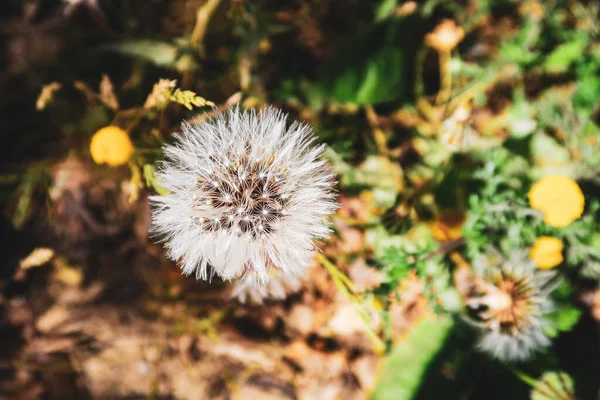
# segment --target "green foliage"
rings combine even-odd
[[[508,254],[515,249],[526,248],[532,244],[541,223],[541,214],[529,208],[527,202],[528,179],[524,175],[527,170],[527,164],[524,159],[504,149],[500,148],[489,152],[485,164],[479,169],[474,172],[473,177],[482,184],[479,190],[471,195],[469,199],[469,211],[466,223],[463,228],[463,234],[466,240],[467,252],[471,260],[486,254],[490,247],[498,247]]]
[[[377,260],[383,267],[383,271],[386,275],[387,287],[390,292],[395,292],[401,280],[409,276],[409,271],[413,270],[424,285],[423,294],[429,299],[429,307],[437,314],[456,308],[456,300],[449,273],[448,266],[441,255],[436,253],[438,249],[433,241],[427,241],[422,244],[407,244],[403,246],[386,248]]]
[[[136,58],[144,59],[158,66],[165,67],[173,67],[178,59],[178,50],[176,46],[167,42],[152,40],[133,40],[129,41],[124,41],[106,46],[106,48]]]
[[[27,221],[30,216],[33,202],[33,196],[39,188],[47,184],[48,176],[46,171],[47,165],[46,163],[39,163],[29,168],[22,178],[14,193],[16,200],[16,204],[12,218],[12,222],[15,228],[20,229]]]
[[[586,38],[579,38],[577,39],[560,45],[549,54],[545,59],[543,66],[546,71],[550,73],[561,73],[566,72],[571,65],[580,58],[587,43]]]
[[[563,281],[558,288],[552,292],[552,297],[556,305],[554,309],[544,317],[551,324],[545,328],[545,333],[550,337],[555,337],[561,332],[569,332],[579,320],[582,314],[581,310],[572,303],[572,288],[568,281]]]
[[[160,195],[164,195],[169,194],[169,191],[159,185],[156,179],[156,170],[153,164],[145,164],[143,167],[143,175],[147,187],[152,187]]]
[[[318,73],[318,86],[331,101],[343,103],[364,104],[376,104],[385,102],[406,100],[412,91],[407,84],[412,81],[413,61],[422,31],[422,22],[418,16],[413,15],[408,17],[398,18],[389,18],[382,21],[343,46],[323,64]]]
[[[430,365],[443,346],[454,325],[452,319],[446,318],[426,319],[403,340],[394,347],[384,364],[380,381],[372,396],[372,400],[408,400],[413,398],[423,384],[435,384],[431,382],[424,383],[423,379]]]

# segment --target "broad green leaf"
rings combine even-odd
[[[178,57],[178,50],[176,46],[170,43],[166,42],[150,40],[133,40],[131,41],[126,41],[106,46],[110,49],[130,56],[147,60],[158,66],[165,67],[173,67]]]
[[[559,332],[563,332],[570,331],[573,327],[579,320],[581,316],[582,311],[576,307],[571,305],[560,305],[554,312],[546,318],[551,322],[551,327],[548,328],[546,333],[552,337],[556,336]]]
[[[571,298],[573,289],[567,280],[563,280],[559,286],[552,292],[552,297],[556,306],[551,312],[544,317],[550,324],[545,328],[545,332],[548,336],[553,337],[557,336],[559,333],[571,330],[575,324],[579,321],[582,311],[571,303]]]
[[[412,94],[412,72],[416,50],[422,41],[422,33],[423,25],[417,16],[412,15],[404,18],[390,18],[380,22],[356,38],[348,41],[323,64],[318,71],[317,84],[329,100],[342,103],[363,104],[374,104],[396,100],[405,99]]]
[[[543,66],[546,71],[552,73],[561,73],[566,71],[572,63],[583,57],[583,52],[586,46],[586,40],[582,39],[578,39],[561,45],[560,45],[549,54],[545,60]]]
[[[523,47],[517,43],[512,42],[508,42],[501,45],[501,53],[504,58],[508,60],[516,63],[520,65],[526,65],[534,62],[537,58],[539,54],[531,51]]]
[[[408,400],[413,398],[423,384],[428,384],[423,381],[431,363],[443,347],[446,340],[454,325],[452,320],[448,318],[439,318],[437,319],[427,319],[421,322],[408,337],[396,345],[384,364],[380,381],[372,396],[373,400]]]

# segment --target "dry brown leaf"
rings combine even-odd
[[[60,282],[73,287],[79,286],[83,280],[83,274],[81,269],[72,266],[67,263],[65,259],[59,257],[54,260],[54,266],[56,270],[56,279]]]
[[[54,94],[63,86],[57,82],[53,82],[43,86],[39,96],[38,97],[36,103],[36,110],[40,111],[45,109],[49,103],[51,103],[54,97]]]
[[[600,321],[600,289],[595,292],[593,305],[592,312],[593,317],[598,321]]]
[[[302,304],[295,304],[291,310],[288,317],[286,319],[286,327],[303,335],[307,335],[313,330],[314,318],[314,312],[312,308]]]
[[[374,268],[367,266],[365,261],[363,258],[359,258],[352,263],[348,268],[348,274],[354,284],[354,289],[359,292],[375,289],[375,288],[379,287],[384,280],[383,274]]]
[[[110,108],[114,110],[119,110],[119,103],[114,90],[114,86],[108,75],[104,74],[103,73],[99,88],[100,93],[99,96],[99,100],[105,105]]]
[[[153,86],[152,92],[148,96],[143,106],[144,109],[161,108],[168,104],[171,93],[176,85],[177,80],[161,79]]]
[[[352,371],[356,377],[362,389],[366,390],[370,390],[375,386],[377,379],[377,374],[380,358],[374,355],[368,354],[361,356],[352,362],[351,367]]]
[[[36,323],[36,327],[40,332],[45,333],[49,332],[55,329],[68,320],[71,315],[71,313],[64,307],[56,305],[50,308],[42,315],[37,319]]]
[[[93,102],[98,98],[98,94],[93,91],[85,82],[81,81],[74,81],[73,84],[75,88],[83,94],[88,102]]]
[[[50,261],[54,255],[54,250],[47,248],[35,248],[28,256],[21,260],[20,265],[20,269],[27,269],[31,268],[38,267]]]

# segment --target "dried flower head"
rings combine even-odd
[[[544,221],[549,225],[555,227],[565,227],[582,216],[585,201],[584,196],[579,186],[573,179],[563,176],[546,176],[533,185],[528,194],[530,206],[535,209],[543,211]]]
[[[152,92],[147,97],[143,106],[144,109],[148,109],[157,108],[161,109],[165,107],[168,103],[173,90],[175,89],[176,84],[177,80],[161,79],[153,86]]]
[[[453,114],[446,119],[442,124],[440,128],[439,135],[441,143],[449,150],[455,152],[463,151],[473,144],[475,133],[469,122],[471,115],[471,105],[467,103],[458,107]]]
[[[434,30],[425,36],[425,43],[429,46],[441,52],[448,52],[454,49],[464,38],[464,31],[462,27],[457,26],[453,20],[449,19],[446,19],[439,23]]]
[[[551,310],[552,305],[548,297],[550,291],[555,287],[552,282],[555,275],[552,271],[538,271],[522,252],[516,252],[509,260],[505,260],[501,265],[494,267],[484,265],[483,275],[478,277],[474,288],[467,301],[471,314],[470,321],[481,329],[481,337],[478,344],[479,349],[503,360],[526,360],[536,351],[548,345],[550,341],[543,331],[546,324],[543,316]]]
[[[236,107],[223,114],[215,110],[216,118],[194,125],[184,124],[177,142],[164,149],[167,158],[157,176],[160,183],[171,194],[153,197],[153,232],[164,236],[169,258],[181,261],[183,274],[195,273],[196,279],[209,279],[214,273],[226,281],[241,276],[263,284],[268,280],[270,270],[276,268],[289,275],[301,274],[310,263],[315,249],[313,240],[326,238],[331,231],[326,225],[328,216],[337,209],[333,188],[335,181],[322,158],[324,146],[313,146],[314,139],[309,126],[295,122],[286,129],[286,115],[272,108],[266,108],[257,113],[253,111],[241,113]]]
[[[563,259],[562,253],[564,246],[560,239],[553,237],[540,237],[535,242],[530,251],[530,260],[540,269],[550,269],[562,263]]]
[[[93,160],[98,164],[105,163],[111,166],[117,166],[122,165],[128,162],[134,152],[134,148],[128,135],[123,129],[115,126],[107,126],[97,131],[92,138],[90,145],[90,150]]]

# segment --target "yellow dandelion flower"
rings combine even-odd
[[[455,48],[464,38],[464,29],[456,25],[454,21],[450,19],[445,19],[431,32],[425,36],[425,41],[427,45],[441,52],[449,52]]]
[[[93,160],[98,164],[106,163],[110,166],[118,166],[127,163],[135,150],[128,135],[123,129],[115,126],[107,126],[97,131],[92,138],[90,145],[90,150]]]
[[[530,206],[535,209],[542,211],[544,215],[544,221],[549,225],[555,227],[564,227],[576,220],[582,215],[585,201],[584,196],[580,188],[573,179],[563,176],[548,176],[541,179],[533,185],[528,194]]]
[[[539,269],[550,269],[562,263],[563,259],[562,253],[564,246],[562,242],[558,238],[552,237],[540,237],[535,242],[530,251],[529,257]]]

